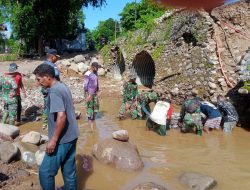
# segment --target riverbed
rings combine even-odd
[[[178,178],[182,173],[193,171],[208,175],[217,180],[218,184],[216,190],[221,190],[249,189],[250,185],[250,166],[248,162],[250,155],[250,140],[250,133],[244,129],[237,127],[231,135],[226,135],[221,131],[214,131],[209,134],[204,134],[201,137],[194,134],[181,134],[178,129],[171,129],[164,138],[151,131],[146,130],[144,120],[132,120],[128,118],[121,121],[118,120],[117,115],[121,101],[121,98],[111,96],[101,98],[101,102],[100,112],[93,128],[89,124],[84,117],[85,113],[83,104],[76,105],[76,108],[82,112],[82,116],[79,122],[80,135],[77,146],[78,189],[105,190],[128,190],[143,182],[154,182],[165,186],[171,189],[182,190],[187,189],[180,184]],[[81,161],[79,155],[85,154],[90,155],[94,144],[99,141],[106,138],[111,138],[112,132],[119,129],[126,129],[129,133],[129,141],[137,146],[145,166],[143,170],[136,172],[124,172],[116,170],[113,166],[103,165],[93,157],[93,172],[83,172]],[[34,130],[41,131],[41,124],[38,122],[24,124],[21,128],[23,134],[25,131]],[[57,187],[63,186],[63,182],[60,171],[56,180]]]

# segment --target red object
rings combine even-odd
[[[187,8],[196,9],[202,8],[207,9],[212,9],[216,7],[224,4],[224,0],[155,0],[156,2],[160,2],[167,6],[185,7]]]
[[[22,77],[21,73],[17,72],[16,72],[14,77],[17,85],[16,95],[19,96],[20,96],[20,91],[22,79]]]
[[[169,109],[167,113],[167,118],[170,119],[172,118],[173,110],[173,106],[171,102],[170,105]]]

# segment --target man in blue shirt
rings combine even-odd
[[[207,101],[202,101],[200,107],[202,113],[206,116],[205,121],[205,122],[203,130],[208,133],[210,129],[219,129],[221,121],[221,115],[218,109],[211,103]]]
[[[71,190],[77,190],[76,170],[75,157],[76,149],[76,145],[77,139],[79,135],[79,131],[75,115],[75,110],[73,104],[72,96],[70,91],[68,87],[63,83],[59,81],[55,78],[55,73],[53,67],[47,64],[41,64],[32,72],[36,75],[36,79],[40,85],[48,90],[47,108],[48,114],[48,131],[49,141],[46,147],[46,153],[42,163],[39,169],[39,177],[41,186],[43,190],[50,190],[55,189],[55,177],[57,174],[59,168],[61,167],[61,169],[64,181],[64,189]]]

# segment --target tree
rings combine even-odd
[[[25,0],[13,1],[1,0],[2,3],[0,9],[4,8],[5,10],[9,10],[9,15],[10,21],[13,27],[13,31],[17,38],[23,40],[27,44],[35,46],[41,54],[41,46],[43,40],[53,40],[62,38],[66,36],[72,35],[76,35],[76,33],[83,25],[83,18],[82,7],[91,5],[97,7],[102,6],[107,1],[103,0],[41,0]]]
[[[121,16],[121,25],[122,27],[125,31],[132,30],[144,27],[148,22],[156,18],[161,16],[165,11],[165,9],[161,4],[155,3],[150,0],[141,0],[141,2],[139,3],[127,3],[123,10],[119,15]]]
[[[115,31],[117,30],[118,26],[118,22],[111,18],[108,19],[104,21],[100,21],[98,25],[95,30],[91,32],[91,33],[86,36],[89,37],[89,40],[93,40],[95,42],[95,46],[98,50],[99,49],[105,45],[107,43],[114,40],[115,38]]]

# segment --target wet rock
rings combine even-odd
[[[35,154],[36,163],[39,167],[40,166],[43,160],[46,153],[45,152],[45,151],[38,150]]]
[[[17,158],[18,150],[18,149],[16,145],[11,143],[12,142],[2,142],[0,145],[0,157],[3,162],[9,163]]]
[[[78,55],[74,57],[74,62],[77,63],[84,62],[85,60],[84,56],[82,55]]]
[[[37,132],[33,131],[30,131],[29,133],[25,135],[22,139],[22,142],[29,143],[37,145],[39,144],[41,138],[41,134]]]
[[[20,129],[19,128],[12,125],[6,124],[4,124],[0,123],[0,133],[1,133],[3,134],[11,137],[14,138],[18,136],[20,132]]]
[[[139,185],[132,189],[135,190],[166,190],[168,189],[160,185],[158,185],[152,182],[146,182],[148,183],[144,183]]]
[[[209,87],[213,89],[216,89],[217,87],[218,86],[214,83],[210,82],[208,82]]]
[[[105,164],[114,165],[117,169],[125,171],[133,171],[138,170],[143,168],[143,163],[141,159],[136,146],[128,142],[123,142],[112,139],[106,139],[94,145],[92,153],[99,161]]]
[[[127,130],[119,130],[114,132],[113,131],[112,135],[114,139],[121,141],[128,141],[129,139],[129,135]]]
[[[190,188],[194,190],[210,190],[214,188],[216,186],[217,182],[216,180],[209,176],[204,175],[199,173],[193,172],[186,172],[180,176],[180,182],[186,185]]]

